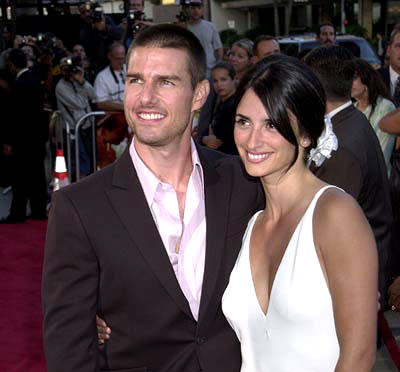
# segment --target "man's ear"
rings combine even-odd
[[[210,85],[209,81],[205,79],[198,83],[195,89],[195,92],[193,97],[192,106],[192,112],[198,110],[203,106],[206,101],[210,91]]]

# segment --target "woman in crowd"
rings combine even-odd
[[[217,94],[218,98],[210,127],[209,128],[209,135],[202,137],[202,143],[209,148],[218,150],[225,153],[232,154],[237,154],[237,152],[233,137],[234,109],[234,100],[236,88],[235,79],[235,70],[232,65],[227,62],[219,62],[211,69],[211,76],[214,90]]]
[[[356,100],[355,105],[359,110],[365,114],[373,128],[378,138],[385,158],[385,163],[390,173],[390,160],[394,145],[396,136],[381,130],[379,124],[382,118],[389,113],[395,110],[395,106],[390,100],[385,86],[379,75],[368,62],[361,59],[355,59],[356,76],[353,82],[352,93],[352,97]]]
[[[337,145],[330,120],[325,118],[325,95],[322,86],[315,75],[304,64],[293,58],[282,55],[273,55],[259,62],[243,77],[236,94],[237,106],[235,120],[234,138],[247,173],[260,179],[266,196],[266,209],[259,211],[250,219],[237,260],[222,299],[222,308],[227,319],[234,330],[241,344],[242,363],[241,372],[319,372],[370,371],[374,365],[376,344],[377,288],[377,256],[374,236],[362,211],[355,200],[339,188],[326,184],[314,176],[306,165],[306,160],[315,161]],[[109,338],[110,330],[105,331],[105,322],[98,320],[99,338],[104,341]]]
[[[241,372],[336,371],[370,371],[373,366],[376,344],[377,258],[374,236],[362,211],[355,200],[339,188],[326,184],[314,176],[306,165],[305,159],[316,160],[327,144],[333,148],[336,140],[329,118],[324,123],[325,97],[321,84],[308,68],[293,58],[275,55],[263,60],[244,76],[238,88],[234,138],[248,175],[260,178],[267,200],[266,209],[258,212],[251,218],[243,240],[243,244],[222,301],[224,313],[241,342],[242,360]]]
[[[229,61],[233,66],[236,72],[236,76],[235,78],[238,83],[252,63],[251,60],[253,56],[253,42],[248,39],[241,39],[233,44],[230,51],[229,57]]]

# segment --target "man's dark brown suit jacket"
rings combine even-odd
[[[391,238],[392,214],[389,186],[386,166],[380,145],[375,133],[364,114],[351,105],[332,117],[333,130],[338,139],[339,146],[337,151],[332,153],[332,157],[324,162],[320,168],[311,168],[315,175],[324,181],[342,188],[357,200],[365,215],[373,231],[378,249],[379,261],[379,287],[382,305],[385,305],[385,297],[388,280],[388,259],[391,247]]]
[[[241,362],[239,343],[221,312],[221,299],[239,250],[247,223],[254,212],[264,207],[264,197],[258,181],[247,177],[238,159],[201,148],[199,154],[204,172],[206,221],[207,225],[205,269],[198,323],[194,320],[187,301],[180,288],[153,219],[130,157],[127,151],[115,164],[78,183],[56,192],[50,216],[47,237],[42,289],[44,321],[44,338],[48,372],[91,372],[103,370],[125,372],[182,372],[203,372],[239,371]],[[112,337],[102,350],[98,350],[95,318],[97,312],[112,327]]]

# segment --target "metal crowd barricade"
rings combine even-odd
[[[105,111],[92,111],[82,116],[77,122],[75,128],[75,159],[76,177],[76,181],[80,181],[80,169],[79,148],[79,131],[85,122],[86,119],[92,116],[102,116],[106,114]],[[92,154],[93,158],[93,163],[94,171],[96,171],[96,124],[94,121],[91,123],[92,133],[92,138],[93,150]],[[69,139],[71,138],[70,130],[69,126],[67,123],[67,135]],[[70,155],[70,140],[67,140],[67,150]]]

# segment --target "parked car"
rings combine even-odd
[[[341,35],[336,37],[336,42],[340,45],[345,47],[351,50],[355,56],[359,57],[367,61],[376,69],[381,67],[381,62],[369,42],[365,38],[349,35]],[[285,37],[278,40],[283,53],[293,56],[298,56],[303,50],[314,48],[318,46],[318,42],[315,36],[302,35],[302,36]]]

